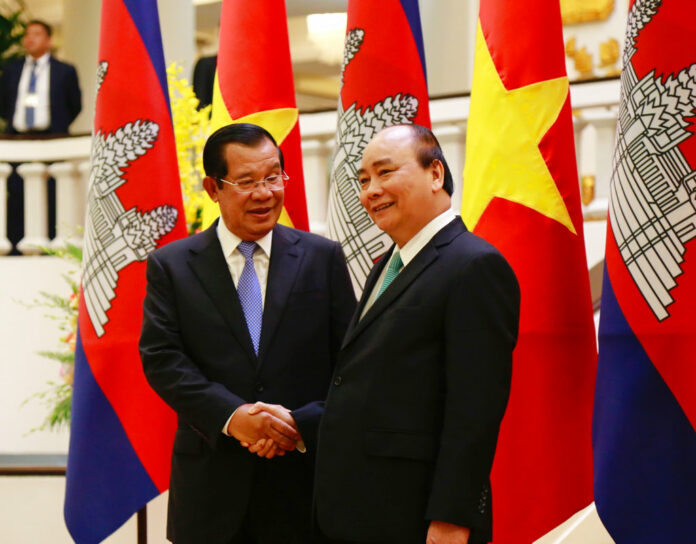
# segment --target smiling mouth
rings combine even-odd
[[[269,207],[267,208],[262,208],[250,210],[248,212],[256,215],[264,215],[268,213],[273,209]]]
[[[390,207],[395,203],[391,202],[389,203],[388,203],[376,206],[372,208],[373,213],[376,213],[388,208],[389,207]]]

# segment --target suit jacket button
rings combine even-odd
[[[340,386],[342,382],[342,378],[340,375],[336,377],[333,382],[334,386],[338,387],[339,386]]]
[[[256,386],[256,390],[259,394],[260,393],[264,391],[264,387],[263,384],[259,383],[257,383]]]

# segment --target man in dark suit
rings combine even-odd
[[[518,330],[520,293],[513,271],[496,249],[470,232],[451,210],[452,178],[436,139],[429,130],[412,124],[383,129],[366,147],[359,172],[361,202],[373,220],[397,244],[374,266],[340,351],[320,427],[315,486],[316,515],[321,532],[332,542],[409,544],[484,543],[491,538],[491,495],[489,479],[499,427],[509,395],[512,353]]]
[[[71,65],[58,60],[50,54],[52,29],[48,24],[42,21],[35,20],[28,23],[22,43],[27,54],[25,58],[11,61],[4,67],[0,81],[0,114],[7,122],[6,133],[67,133],[69,127],[81,110],[81,93],[75,68]]]
[[[81,110],[81,93],[75,68],[71,65],[58,60],[50,54],[52,30],[50,25],[42,21],[34,20],[28,23],[22,43],[26,53],[26,58],[11,61],[4,67],[0,81],[0,116],[6,120],[5,132],[12,134],[25,134],[30,135],[67,133],[69,127]],[[8,238],[15,246],[24,236],[24,200],[23,179],[14,172],[8,179],[8,213],[7,232]],[[55,236],[55,180],[51,178],[47,182],[49,238]]]
[[[221,128],[210,137],[204,149],[205,189],[220,208],[221,219],[206,231],[153,251],[147,262],[147,287],[140,350],[145,373],[152,387],[179,415],[174,445],[169,501],[168,536],[174,543],[304,544],[310,540],[311,498],[317,427],[338,350],[356,303],[340,244],[276,224],[282,210],[285,181],[282,153],[268,132],[252,124],[236,124]]]
[[[217,65],[217,55],[213,55],[199,58],[195,65],[193,75],[193,80],[192,84],[194,92],[199,101],[198,109],[201,109],[208,105],[212,105],[214,90],[214,83]]]

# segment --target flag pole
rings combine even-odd
[[[137,544],[147,544],[147,505],[145,505],[137,511]]]

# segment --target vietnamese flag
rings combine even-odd
[[[296,104],[284,0],[224,0],[221,9],[218,61],[213,93],[212,116],[212,130],[232,123],[243,122],[259,125],[270,132],[283,152],[286,172],[290,178],[285,190],[284,209],[279,221],[283,225],[309,231],[302,164],[299,113]],[[206,198],[203,214],[203,227],[209,225],[219,214],[218,205]]]
[[[481,0],[467,141],[461,216],[469,228],[495,245],[506,257],[520,281],[522,299],[519,341],[514,353],[511,397],[502,425],[492,473],[494,540],[496,544],[530,544],[592,502],[591,420],[596,359],[596,344],[584,243],[567,74],[565,69],[560,7],[558,1],[546,0],[512,3],[501,0]]]

